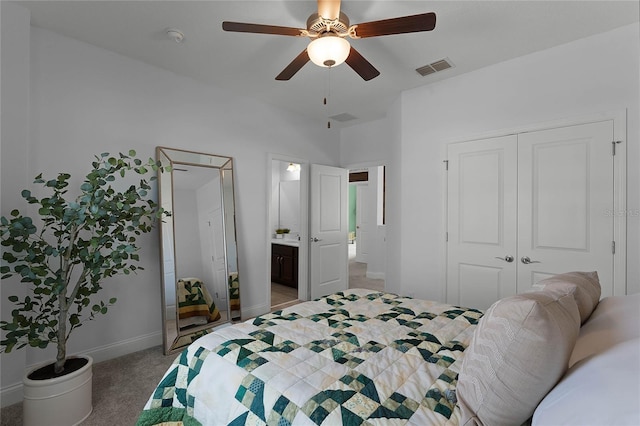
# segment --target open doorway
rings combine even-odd
[[[384,280],[385,276],[386,254],[385,197],[386,193],[385,184],[385,166],[371,166],[373,167],[354,168],[349,171],[349,248],[348,252],[349,260],[349,288],[365,288],[384,292],[385,285]]]
[[[271,310],[281,309],[299,302],[302,297],[299,293],[300,287],[307,281],[301,278],[299,263],[301,255],[300,244],[303,222],[302,218],[301,185],[301,164],[296,162],[277,159],[272,159],[271,174],[271,181],[270,230],[271,234],[270,253],[271,258],[270,265],[271,284],[270,289]]]

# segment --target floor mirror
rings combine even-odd
[[[179,351],[199,337],[207,333],[214,327],[240,319],[240,293],[236,239],[233,161],[231,157],[157,146],[156,156],[163,166],[169,166],[169,170],[158,174],[159,204],[170,214],[162,220],[159,227],[161,247],[162,307],[164,354],[170,354]]]

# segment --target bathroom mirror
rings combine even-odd
[[[236,241],[233,162],[231,157],[182,150],[173,148],[156,147],[156,156],[163,166],[171,166],[171,171],[158,174],[159,205],[171,214],[164,218],[159,227],[161,245],[162,305],[164,354],[169,354],[180,350],[214,327],[240,318],[240,295]]]

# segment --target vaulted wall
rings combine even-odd
[[[389,254],[387,266],[387,289],[427,299],[444,300],[445,228],[444,205],[446,143],[475,139],[487,134],[565,119],[573,119],[614,111],[627,111],[627,286],[629,294],[640,292],[640,270],[637,260],[640,256],[640,176],[637,166],[640,162],[639,97],[639,26],[635,24],[501,63],[436,83],[404,92],[384,120],[343,129],[341,135],[341,162],[346,165],[361,153],[370,161],[385,161],[389,165],[387,250]]]
[[[222,88],[211,87],[103,49],[29,25],[29,11],[14,3],[2,2],[2,214],[8,216],[11,209],[26,206],[18,194],[40,172],[52,177],[61,171],[70,172],[76,185],[86,173],[94,156],[103,152],[117,153],[135,149],[142,158],[155,157],[155,146],[166,146],[235,157],[239,262],[243,311],[254,314],[268,312],[267,293],[269,278],[267,244],[267,192],[268,154],[286,154],[322,164],[337,165],[339,156],[339,134],[298,115],[230,93]],[[119,298],[108,315],[82,326],[70,339],[69,353],[88,352],[97,360],[161,344],[159,245],[157,232],[141,237],[141,264],[146,268],[135,276],[115,277],[104,284],[104,296]],[[45,350],[23,349],[12,355],[2,355],[2,388],[4,395],[15,394],[25,367],[54,358],[53,348]],[[15,283],[2,281],[2,299],[20,289]],[[6,303],[2,313],[4,319],[11,311]]]

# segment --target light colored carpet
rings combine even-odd
[[[93,411],[87,420],[83,422],[81,426],[95,426],[134,425],[147,400],[172,362],[178,354],[163,356],[161,345],[110,360],[93,364]],[[0,412],[1,426],[19,426],[23,424],[22,403],[18,403],[4,408]]]
[[[371,279],[366,277],[367,264],[350,260],[349,265],[349,288],[364,288],[379,291],[384,291],[385,287],[385,282],[381,279]]]
[[[144,405],[165,372],[177,355],[163,356],[161,345],[93,365],[93,412],[81,426],[93,426],[134,425]],[[379,291],[384,291],[384,280],[366,278],[366,264],[351,260],[349,264],[349,288],[366,288]],[[297,290],[276,283],[276,293],[272,284],[272,303],[278,300],[277,310],[298,303]],[[22,402],[0,410],[0,426],[21,426],[23,422],[22,411]]]

